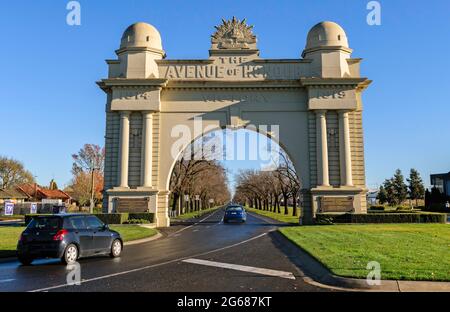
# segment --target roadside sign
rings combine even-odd
[[[36,214],[37,212],[37,203],[32,203],[30,207],[30,214]]]
[[[197,201],[200,200],[200,195],[195,195],[195,198]]]
[[[184,199],[186,202],[189,201],[189,195],[184,195]]]
[[[6,202],[5,201],[4,208],[5,206],[4,215],[11,216],[13,215],[14,209],[14,203],[12,202]]]
[[[214,199],[209,199],[209,203],[214,203]]]

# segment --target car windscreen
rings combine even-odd
[[[38,218],[33,218],[31,222],[29,224],[27,228],[28,229],[35,229],[43,231],[52,231],[59,230],[61,226],[61,218],[57,217],[40,217]]]
[[[244,209],[241,207],[237,206],[233,206],[231,207],[227,207],[226,211],[241,211]]]

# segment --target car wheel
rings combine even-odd
[[[74,244],[69,244],[66,248],[64,252],[64,254],[62,258],[62,262],[65,264],[71,264],[75,263],[78,258],[78,254],[79,254],[77,246]]]
[[[23,263],[21,264],[26,266],[29,265],[33,262],[34,259],[33,259],[29,257],[25,257],[21,256],[22,257],[18,257],[19,262]]]
[[[122,251],[122,244],[120,240],[119,239],[115,239],[112,244],[111,247],[110,257],[115,258],[120,256]]]

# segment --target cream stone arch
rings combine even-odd
[[[169,181],[176,157],[170,151],[179,137],[170,134],[175,127],[183,125],[193,133],[193,140],[204,133],[203,128],[243,127],[248,124],[259,126],[279,125],[279,144],[289,155],[302,181],[303,213],[300,221],[305,224],[313,223],[316,212],[366,212],[366,196],[361,94],[371,81],[360,76],[359,67],[361,59],[353,59],[344,30],[334,22],[321,22],[311,29],[301,59],[262,59],[259,55],[256,37],[246,22],[234,18],[217,27],[212,37],[209,58],[204,60],[166,60],[159,32],[152,26],[145,23],[132,24],[122,37],[117,60],[108,60],[109,77],[97,83],[107,93],[105,146],[106,150],[104,212],[121,211],[154,211],[158,227],[171,225],[168,215]],[[198,129],[194,125],[195,118],[201,118],[203,126]]]

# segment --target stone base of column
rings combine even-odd
[[[125,207],[123,212],[148,212],[156,214],[157,208],[157,190],[150,189],[142,190],[119,187],[114,187],[114,188],[107,190],[105,194],[108,203],[107,212],[110,213],[118,212],[117,205],[119,201],[125,201],[134,202],[129,208]],[[147,201],[147,204],[143,203],[143,200]]]
[[[355,187],[342,186],[337,188],[327,187],[319,187],[311,189],[311,204],[314,219],[317,213],[367,213],[366,202],[366,197],[367,189]]]
[[[160,191],[157,196],[157,208],[155,216],[156,226],[159,227],[169,227],[170,225],[170,220],[168,212],[169,212],[169,195],[170,191]]]

